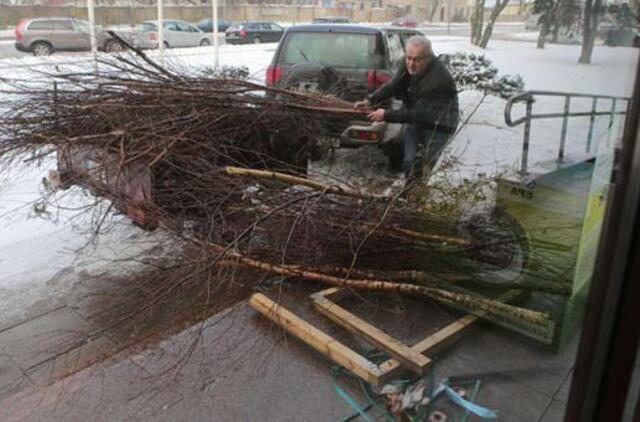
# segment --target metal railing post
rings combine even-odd
[[[613,124],[614,120],[615,112],[617,101],[614,97],[612,100],[610,115],[609,129],[610,128],[611,128]]]
[[[523,148],[522,153],[521,168],[520,172],[523,174],[527,174],[528,158],[530,137],[531,125],[531,118],[533,102],[533,98],[528,98],[526,101],[526,111],[525,124],[523,138]]]
[[[568,120],[570,109],[571,96],[565,96],[564,111],[562,127],[560,140],[560,144],[558,156],[558,161],[561,162],[564,160],[564,156],[566,139]]]
[[[590,119],[588,135],[587,141],[586,152],[589,153],[591,149],[592,139],[593,135],[593,131],[595,120],[595,115],[597,108],[597,104],[598,98],[594,97],[592,100],[591,114]]]

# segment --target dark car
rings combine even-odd
[[[346,24],[351,23],[350,18],[342,16],[336,16],[334,17],[322,17],[314,18],[312,21],[313,24]]]
[[[414,18],[410,16],[404,16],[394,20],[392,23],[393,26],[405,27],[410,28],[415,28],[418,24],[417,20]]]
[[[414,35],[423,35],[418,31],[409,29],[390,27],[378,27],[359,25],[331,25],[316,24],[312,25],[298,25],[288,28],[277,49],[272,62],[267,70],[266,83],[271,86],[315,92],[329,92],[347,101],[361,100],[391,78],[392,74],[402,64],[406,39]],[[357,121],[348,127],[336,128],[335,136],[330,140],[333,146],[355,147],[368,144],[389,144],[388,154],[395,156],[401,151],[398,147],[402,132],[402,125],[379,122],[372,124],[366,121]]]
[[[229,44],[242,44],[253,43],[274,42],[278,42],[284,33],[284,28],[274,22],[262,21],[251,21],[235,24],[228,28],[225,33],[225,42]]]
[[[89,21],[65,17],[46,17],[44,18],[30,18],[20,20],[15,28],[15,49],[24,52],[30,52],[37,56],[47,56],[56,51],[87,51],[91,49],[89,29]],[[119,51],[124,48],[119,42],[111,37],[104,31],[96,26],[96,40],[98,49],[110,52]],[[125,39],[130,39],[131,34],[119,33],[117,34]]]
[[[213,32],[213,24],[212,26],[213,20],[210,18],[206,18],[199,21],[196,26],[203,32]],[[229,21],[222,19],[218,19],[218,31],[222,32],[226,31],[229,27],[233,25],[233,23]]]

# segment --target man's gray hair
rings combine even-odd
[[[428,55],[431,56],[433,55],[432,43],[428,38],[422,35],[414,35],[407,39],[406,43],[407,47],[409,45],[418,46],[424,48]]]

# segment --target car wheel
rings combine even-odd
[[[211,44],[209,40],[208,39],[204,39],[200,41],[200,46],[210,46]]]
[[[105,45],[105,52],[113,53],[114,52],[119,52],[124,50],[124,47],[119,41],[115,40],[110,40],[112,41],[108,41]]]
[[[163,42],[164,48],[170,48],[170,46],[168,42],[166,41]]]
[[[255,44],[258,44],[262,42],[261,38],[257,36],[252,38],[252,42]]]
[[[44,42],[37,42],[32,45],[31,49],[34,56],[48,56],[52,54],[53,50],[52,46],[48,43]]]

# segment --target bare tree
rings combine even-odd
[[[440,5],[440,0],[432,0],[431,7],[429,15],[429,22],[432,22],[435,15]]]
[[[486,27],[484,27],[484,18],[485,0],[474,0],[473,10],[470,18],[471,28],[471,43],[485,49],[492,35],[493,29],[495,22],[500,14],[506,7],[510,0],[496,0],[496,3],[491,11]]]
[[[583,39],[581,53],[578,62],[587,64],[591,63],[591,58],[598,25],[599,15],[602,4],[601,0],[586,0],[585,4],[583,24]]]
[[[479,45],[482,38],[483,21],[484,17],[485,0],[474,0],[473,11],[470,18],[471,30],[470,34],[471,40],[472,45]]]
[[[486,48],[490,39],[492,35],[493,29],[495,22],[500,14],[506,7],[510,0],[497,0],[495,5],[491,12],[488,22],[480,41],[479,46],[482,48]]]

